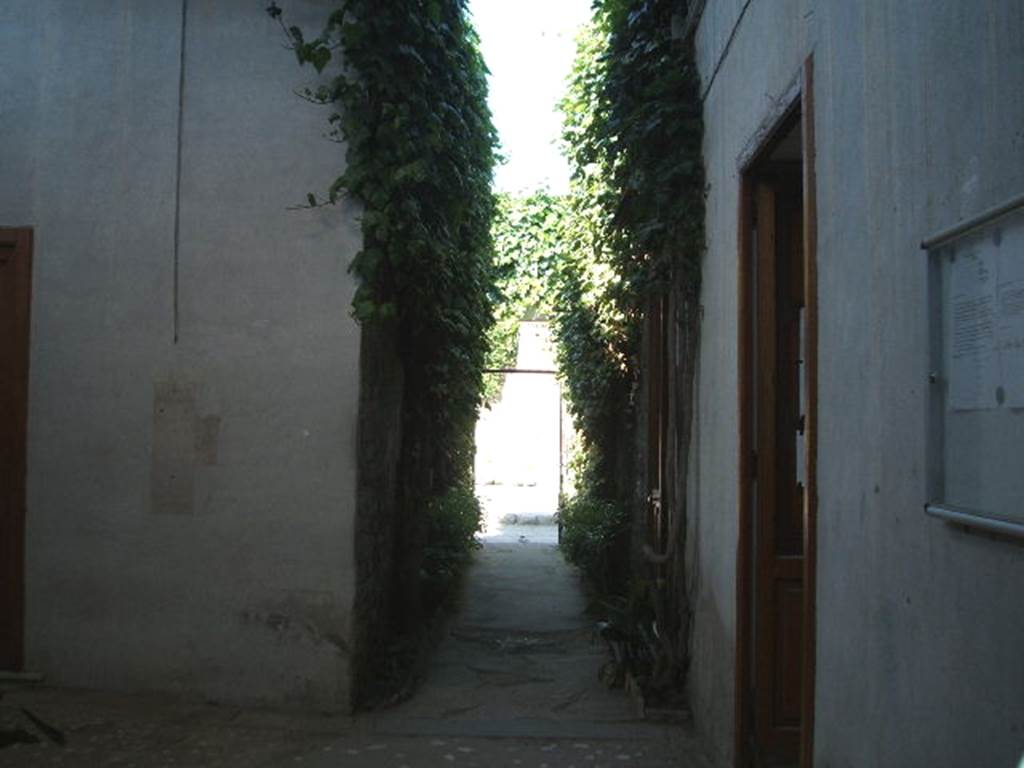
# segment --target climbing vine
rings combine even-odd
[[[582,33],[568,91],[561,105],[564,117],[563,144],[573,169],[572,204],[574,226],[570,235],[575,262],[562,276],[557,330],[574,413],[593,456],[597,484],[624,470],[606,448],[624,442],[613,434],[623,428],[622,413],[638,375],[640,341],[647,298],[665,291],[678,278],[696,286],[703,244],[704,180],[701,156],[702,124],[697,75],[689,42],[672,35],[687,13],[686,0],[603,0],[596,4],[592,25]],[[627,480],[605,485],[601,493],[621,495],[632,484]]]
[[[565,119],[564,138],[580,190],[601,210],[600,236],[624,285],[617,298],[626,311],[652,289],[665,288],[673,270],[687,270],[695,280],[703,247],[704,176],[701,155],[703,131],[698,77],[689,42],[673,35],[687,14],[688,0],[605,0],[597,6],[593,28],[582,44],[568,95],[563,104]]]
[[[565,149],[573,169],[569,258],[559,275],[555,333],[560,346],[560,366],[569,388],[570,406],[586,447],[582,494],[562,510],[569,541],[585,543],[570,551],[585,568],[607,569],[623,562],[614,547],[631,547],[634,555],[629,596],[623,596],[631,625],[620,628],[643,652],[652,686],[677,691],[685,677],[689,611],[684,552],[686,492],[677,492],[666,552],[652,553],[627,535],[644,531],[647,511],[636,490],[646,486],[645,467],[637,459],[639,435],[648,426],[638,419],[645,397],[641,350],[647,311],[656,297],[672,296],[671,336],[676,342],[672,383],[676,424],[672,449],[678,472],[686,473],[696,348],[700,270],[703,253],[705,183],[702,158],[702,107],[691,39],[681,33],[691,4],[685,0],[597,0],[592,24],[580,37],[576,61],[563,107]],[[616,589],[623,595],[627,585],[619,578]]]
[[[490,189],[496,136],[486,102],[485,67],[478,50],[476,34],[468,23],[463,0],[397,0],[383,4],[372,0],[344,0],[329,16],[321,33],[311,38],[299,27],[286,25],[280,9],[272,3],[267,12],[280,21],[300,64],[333,73],[327,83],[300,91],[305,98],[329,106],[329,137],[346,145],[343,169],[325,192],[307,194],[307,205],[334,204],[347,195],[362,205],[363,246],[349,268],[360,279],[352,310],[360,321],[397,319],[406,372],[421,388],[415,409],[434,423],[435,437],[461,472],[468,464],[464,435],[472,426],[479,401],[487,331],[492,319],[492,251],[490,233],[494,204]]]

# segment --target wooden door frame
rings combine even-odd
[[[3,671],[18,672],[24,668],[24,635],[25,531],[27,452],[28,387],[29,373],[33,245],[33,230],[29,227],[0,227],[0,242],[13,246],[16,258],[20,259],[15,277],[18,282],[14,310],[17,329],[13,343],[15,356],[22,358],[22,364],[14,366],[16,378],[10,382],[19,402],[15,411],[12,440],[22,443],[13,471],[13,488],[8,489],[14,497],[13,513],[7,520],[0,520],[3,538],[7,539],[0,555],[11,559],[5,564],[5,573],[14,574],[14,583],[5,585],[5,594],[0,595],[0,619],[6,623],[4,645],[10,644],[10,662],[5,663]]]
[[[754,522],[748,512],[753,492],[754,460],[754,375],[751,356],[756,342],[753,329],[754,276],[751,269],[753,250],[751,219],[755,185],[750,169],[773,150],[777,139],[798,110],[802,137],[805,304],[806,321],[805,340],[806,424],[806,486],[804,508],[803,632],[802,642],[800,767],[813,767],[813,751],[816,633],[817,512],[817,395],[818,369],[817,221],[813,81],[813,54],[806,59],[793,93],[764,130],[758,132],[757,144],[741,163],[738,215],[738,346],[739,479],[737,562],[737,594],[734,720],[734,762],[737,768],[747,768],[754,757],[750,749],[755,699],[751,686],[754,629],[752,619]]]

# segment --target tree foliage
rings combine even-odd
[[[495,256],[496,298],[494,323],[489,331],[487,367],[493,369],[513,367],[516,361],[519,325],[522,320],[551,319],[556,298],[556,277],[567,256],[565,233],[570,213],[567,198],[543,190],[524,196],[501,194],[497,196],[497,206],[492,231]],[[499,393],[503,377],[494,375],[485,382],[485,402],[493,402]]]

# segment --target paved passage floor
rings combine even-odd
[[[412,700],[367,722],[377,740],[351,755],[351,766],[480,766],[586,768],[616,766],[705,768],[696,741],[683,726],[646,723],[639,719],[628,697],[621,690],[609,691],[597,676],[606,656],[603,644],[594,639],[577,573],[565,561],[547,533],[535,526],[523,526],[515,541],[508,535],[484,545],[468,576],[463,604],[438,652],[422,689]],[[377,762],[365,750],[374,747],[390,756],[387,762]]]
[[[0,750],[0,766],[219,766],[252,768],[293,765],[321,768],[595,768],[615,766],[709,768],[698,743],[684,726],[653,724],[640,720],[623,691],[609,691],[597,677],[606,655],[600,643],[594,642],[577,576],[543,532],[526,530],[518,539],[486,544],[469,573],[461,610],[453,620],[419,693],[395,709],[355,718],[290,718],[207,706],[154,704],[147,710],[147,700],[41,691],[12,693],[1,704],[8,718],[18,704],[32,707],[65,730],[67,745],[18,745]]]

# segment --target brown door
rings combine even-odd
[[[817,252],[813,59],[805,60],[801,93],[768,133],[769,138],[745,162],[740,188],[739,277],[739,530],[737,564],[736,723],[736,763],[739,768],[813,765],[817,540],[817,349],[818,345]]]
[[[754,244],[755,342],[753,346],[755,472],[753,502],[753,631],[754,750],[758,765],[796,765],[799,749],[803,655],[804,558],[803,545],[804,448],[803,379],[804,296],[802,200],[799,175],[782,171],[758,176],[754,190]]]
[[[0,229],[0,503],[0,670],[19,671],[23,664],[24,564],[24,538],[27,410],[28,389],[29,317],[32,242],[31,229]]]

